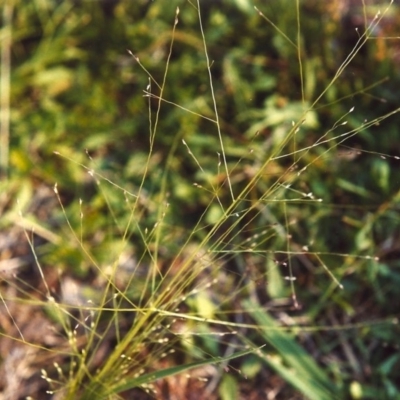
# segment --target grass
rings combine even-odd
[[[185,399],[195,392],[210,398],[234,399],[249,395],[273,398],[397,398],[397,316],[395,299],[399,277],[396,257],[399,193],[396,187],[398,152],[395,142],[399,108],[382,72],[387,73],[391,60],[373,62],[374,51],[394,52],[380,48],[393,34],[383,31],[396,6],[384,3],[378,13],[363,3],[359,4],[364,28],[340,60],[324,51],[337,48],[339,21],[324,7],[315,11],[333,18],[326,26],[317,25],[306,2],[250,5],[249,1],[219,9],[199,2],[135,5],[122,1],[106,12],[107,3],[33,3],[20,8],[12,26],[15,59],[13,75],[7,78],[7,63],[2,60],[2,81],[12,82],[11,105],[1,100],[11,117],[10,159],[1,166],[10,173],[9,181],[3,183],[2,226],[12,240],[3,250],[2,341],[14,349],[9,354],[2,352],[2,395],[9,398],[44,396],[67,399],[168,398],[170,392]],[[363,59],[366,70],[377,73],[368,81],[357,67]],[[20,372],[16,376],[6,375],[18,362]],[[94,37],[99,49],[85,52]],[[264,55],[260,43],[265,43],[271,55]],[[120,48],[126,41],[128,52],[121,56]],[[322,40],[314,46],[316,31]],[[221,56],[221,43],[228,44]]]

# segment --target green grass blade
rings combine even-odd
[[[297,344],[293,337],[288,333],[278,329],[279,327],[275,320],[257,305],[250,301],[243,301],[244,306],[260,327],[260,334],[270,345],[276,349],[280,356],[279,358],[269,357],[262,358],[291,384],[306,395],[310,399],[320,400],[337,398],[338,389],[332,383],[329,378],[304,349],[304,348]]]
[[[115,386],[111,388],[98,399],[103,399],[113,394],[120,393],[142,385],[148,384],[157,380],[182,373],[201,366],[223,362],[225,362],[246,355],[260,349],[258,348],[238,352],[226,357],[215,357],[199,361],[160,370],[145,374],[135,378],[129,378],[125,379]],[[84,396],[82,398],[90,398]]]

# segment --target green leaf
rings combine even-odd
[[[248,379],[253,379],[260,371],[262,367],[262,363],[260,359],[258,357],[251,355],[245,359],[241,366],[241,371],[243,375],[244,376]]]
[[[238,396],[239,394],[237,381],[232,375],[226,374],[225,374],[219,387],[219,392],[221,399],[222,400],[235,400],[239,398]]]
[[[378,369],[381,374],[385,376],[389,375],[392,370],[393,372],[395,364],[399,361],[400,357],[400,353],[396,353],[389,357]]]
[[[268,279],[267,286],[268,293],[271,298],[280,298],[284,297],[284,282],[279,269],[273,259],[269,258],[267,260],[267,275]]]
[[[273,356],[265,354],[264,360],[279,373],[282,377],[299,390],[308,398],[314,400],[330,400],[338,397],[338,390],[325,373],[302,347],[296,343],[295,339],[290,334],[279,329],[280,327],[271,316],[268,315],[259,305],[249,301],[243,301],[244,306],[260,327],[260,332],[263,338],[272,346],[276,349],[278,355]]]
[[[226,357],[215,357],[200,361],[168,368],[161,370],[145,374],[135,378],[131,378],[121,379],[120,383],[110,388],[100,395],[102,396],[97,399],[104,399],[113,394],[119,393],[146,384],[148,384],[157,380],[182,373],[201,366],[223,362],[235,359],[251,353],[258,349],[241,351]],[[95,392],[91,386],[82,397],[82,399],[89,399]]]
[[[373,199],[377,196],[373,193],[361,186],[353,183],[344,179],[337,179],[337,185],[343,189],[347,191],[368,199]]]
[[[372,166],[372,174],[375,179],[376,182],[381,189],[385,192],[387,191],[389,187],[390,173],[390,168],[388,162],[384,160],[380,159],[375,159]]]

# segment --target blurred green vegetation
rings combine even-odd
[[[261,329],[246,339],[257,345],[269,344],[262,362],[247,357],[235,367],[252,372],[255,391],[270,367],[308,398],[362,398],[400,398],[399,316],[400,258],[399,209],[400,153],[398,88],[400,84],[398,44],[400,17],[398,6],[381,1],[365,6],[362,1],[346,10],[344,0],[332,2],[280,0],[276,1],[219,0],[201,2],[201,12],[226,158],[234,195],[238,195],[271,157],[259,180],[232,212],[246,216],[217,230],[210,250],[224,263],[228,281],[220,293],[193,298],[186,306],[208,319],[223,311],[232,288],[238,292],[236,307],[254,292],[269,315],[252,315],[257,323],[300,325],[287,335],[272,339]],[[210,188],[214,188],[223,204],[231,202],[216,124],[196,2],[184,1],[111,0],[99,1],[13,0],[11,71],[9,164],[3,168],[2,190],[9,198],[0,227],[6,231],[15,222],[16,198],[24,218],[41,226],[38,255],[45,268],[56,268],[85,282],[97,273],[90,258],[79,249],[69,231],[64,215],[104,270],[124,253],[145,260],[152,245],[143,240],[143,232],[160,220],[160,204],[168,203],[159,251],[160,268],[166,268],[184,246],[188,235],[198,244],[221,217],[221,208]],[[31,212],[32,202],[39,188],[57,183],[64,210],[56,201],[44,217]],[[225,374],[219,389],[221,398],[237,398],[242,379]],[[198,345],[217,357],[224,347],[204,339],[185,344],[187,353],[196,359]],[[366,31],[371,36],[334,83],[330,82],[371,23],[373,28]],[[130,283],[129,295],[135,300],[143,298],[143,280]],[[160,90],[172,41],[173,45],[161,107],[157,115]],[[142,184],[138,221],[130,225],[132,205]],[[309,108],[306,119],[287,143],[284,138]],[[302,376],[300,357],[307,357],[308,369]],[[174,37],[172,33],[177,5],[180,10]],[[220,312],[212,308],[214,296],[222,304]],[[379,7],[383,16],[376,27],[374,18]],[[130,238],[128,247],[121,239],[125,233]],[[300,20],[296,18],[295,4],[299,4]],[[300,307],[293,308],[294,292]],[[302,324],[316,328],[301,331]],[[251,256],[244,251],[253,243]],[[341,291],[331,275],[344,286]],[[149,170],[144,169],[150,153]],[[237,289],[246,282],[246,290]]]

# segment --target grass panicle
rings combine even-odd
[[[378,11],[362,1],[355,17],[364,16],[351,46],[338,33],[341,21],[322,4],[315,8],[324,25],[309,16],[311,3],[283,1],[280,5],[240,2],[218,9],[205,2],[133,5],[129,1],[54,5],[47,1],[24,7],[15,0],[12,5],[22,7],[15,16],[9,6],[3,12],[1,78],[1,172],[15,166],[0,202],[4,226],[13,242],[3,259],[10,253],[19,273],[4,275],[0,297],[3,310],[1,341],[11,340],[17,349],[29,349],[37,360],[38,369],[26,358],[27,377],[39,376],[38,393],[47,393],[52,399],[115,399],[146,394],[154,399],[185,386],[225,399],[238,399],[248,395],[248,385],[272,396],[274,390],[287,397],[300,393],[309,399],[366,398],[384,393],[394,399],[400,392],[394,367],[400,360],[383,347],[396,348],[397,313],[385,298],[394,293],[399,278],[396,254],[399,196],[396,186],[398,149],[393,143],[399,110],[386,76],[389,63],[375,60],[371,54],[393,54],[383,43],[396,35],[385,30],[397,6],[391,2]],[[95,24],[107,24],[109,32],[99,38],[105,53],[91,61],[85,46],[100,34]],[[121,37],[129,39],[127,55],[114,47]],[[2,379],[0,385],[6,395],[15,386],[10,378]],[[15,47],[15,71],[11,68],[9,40]],[[360,66],[376,71],[376,76],[366,80]],[[35,318],[41,326],[41,339],[31,324]],[[280,377],[276,388],[270,387],[272,373]],[[52,197],[37,188],[54,186]],[[9,142],[10,120],[16,136]],[[4,355],[3,370],[11,359]],[[19,198],[18,207],[12,206],[13,198]],[[33,21],[25,31],[23,21]],[[113,61],[111,74],[107,56]],[[376,379],[384,379],[384,389]]]

